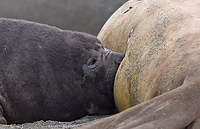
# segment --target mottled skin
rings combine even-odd
[[[32,122],[38,120],[47,120],[70,121],[87,115],[102,114],[111,114],[116,112],[113,97],[113,84],[116,71],[120,63],[124,56],[124,54],[113,52],[104,48],[99,40],[94,36],[85,33],[68,31],[45,25],[21,20],[6,19],[0,18],[0,89],[0,115],[1,123],[17,123]]]
[[[121,31],[126,31],[127,27],[126,24],[130,24],[129,33],[122,35],[127,37],[126,42],[128,45],[125,57],[119,67],[115,80],[114,93],[115,102],[118,109],[122,112],[101,121],[85,127],[85,128],[90,129],[98,128],[101,129],[128,129],[132,128],[137,129],[200,129],[200,23],[200,0],[144,0],[127,12],[125,17],[130,17],[120,25],[125,27]]]

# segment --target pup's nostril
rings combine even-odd
[[[123,53],[121,53],[121,62],[125,56],[125,54]]]
[[[114,63],[117,65],[119,65],[120,64],[122,60],[117,60],[119,61],[115,60],[114,59]]]
[[[117,56],[114,61],[116,65],[117,64],[120,64],[125,56],[126,55],[122,53],[118,53]]]

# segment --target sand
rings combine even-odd
[[[5,125],[0,125],[0,129],[50,129],[48,128],[55,129],[73,129],[78,128],[83,126],[94,122],[105,118],[109,116],[86,116],[82,118],[74,121],[68,122],[49,121],[39,121],[32,123],[17,124]]]

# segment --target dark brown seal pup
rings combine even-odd
[[[113,84],[116,71],[120,63],[124,56],[124,54],[116,53],[104,48],[99,40],[94,36],[85,33],[63,30],[45,25],[22,20],[6,19],[1,18],[0,22],[0,99],[1,123],[15,123],[32,122],[38,120],[48,120],[69,121],[85,116],[83,115],[104,114],[111,114],[116,112],[113,97]]]
[[[124,21],[119,24],[119,31],[124,33],[120,37],[126,37],[126,39],[123,43],[128,43],[128,45],[125,57],[119,67],[116,76],[114,90],[114,95],[116,106],[121,111],[126,110],[109,118],[85,127],[88,129],[141,129],[200,129],[200,12],[200,0],[145,0],[134,6],[130,5],[131,9],[127,7],[128,12],[124,10],[120,21]],[[119,40],[113,40],[117,44],[121,43]],[[117,29],[107,28],[109,30],[114,31]],[[114,37],[110,37],[108,38],[115,39]],[[114,22],[118,25],[117,21]]]

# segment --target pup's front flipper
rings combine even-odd
[[[2,106],[0,104],[0,124],[7,124],[7,121],[3,115],[4,114],[3,111],[4,113]]]

